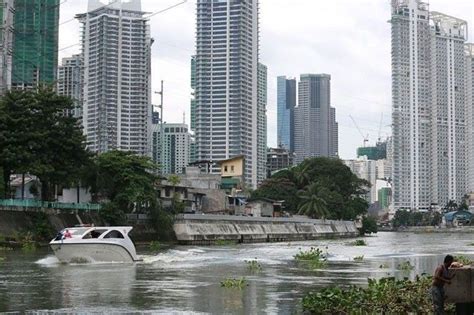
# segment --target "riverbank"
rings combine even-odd
[[[427,226],[414,226],[412,227],[389,228],[387,227],[379,227],[377,231],[388,232],[394,232],[415,233],[474,233],[474,226],[469,226],[449,227]]]

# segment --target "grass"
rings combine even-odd
[[[262,270],[262,267],[260,263],[259,264],[256,258],[254,259],[256,260],[251,260],[247,261],[246,259],[245,263],[247,264],[247,269],[252,272],[258,272]]]
[[[409,261],[405,261],[401,263],[400,263],[397,268],[398,269],[404,271],[410,271],[414,269],[415,268]]]
[[[360,262],[364,260],[364,255],[359,255],[361,256],[356,256],[352,259],[355,261]]]
[[[327,253],[323,253],[322,249],[311,247],[309,250],[305,251],[300,250],[299,253],[294,256],[294,258],[297,262],[301,262],[307,265],[313,269],[321,269],[326,267],[327,265]]]
[[[244,278],[234,279],[236,278],[227,278],[220,282],[221,287],[228,288],[233,288],[242,289],[247,286],[248,286],[247,280]]]

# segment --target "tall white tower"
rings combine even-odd
[[[196,150],[197,160],[209,160],[215,162],[243,154],[245,158],[245,167],[244,174],[246,185],[256,189],[258,177],[258,71],[259,49],[259,11],[258,0],[235,1],[231,0],[212,1],[208,0],[197,0],[196,65],[196,82],[195,94],[196,100],[195,121]]]
[[[419,0],[392,0],[392,101],[393,143],[393,197],[395,210],[401,208],[417,210],[429,209],[431,202],[431,103],[431,41],[428,4]]]
[[[84,90],[83,121],[84,131],[87,137],[88,147],[91,151],[102,152],[115,149],[131,151],[143,155],[151,154],[150,130],[151,126],[151,72],[150,68],[151,58],[151,40],[148,19],[144,17],[145,13],[141,11],[141,0],[136,0],[111,2],[107,5],[97,0],[89,0],[88,12],[77,16],[83,25],[82,32],[82,51],[84,66]]]

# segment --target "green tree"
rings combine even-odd
[[[126,213],[134,211],[141,211],[155,205],[158,201],[157,193],[155,188],[159,179],[154,173],[156,166],[148,157],[139,156],[131,152],[113,150],[102,154],[96,157],[94,165],[92,165],[94,174],[87,180],[91,181],[90,186],[94,188],[93,193],[97,194],[97,200],[107,200],[116,204],[120,209]]]
[[[324,197],[324,189],[317,183],[313,183],[305,189],[305,190],[300,192],[299,196],[301,200],[298,213],[306,215],[312,218],[327,218],[329,214],[327,207],[327,203]]]
[[[301,164],[295,167],[275,173],[271,178],[266,180],[251,196],[265,197],[273,199],[285,199],[285,204],[296,205],[293,209],[298,209],[302,195],[297,195],[293,189],[297,191],[307,191],[310,186],[316,183],[324,189],[324,198],[328,212],[328,219],[341,219],[352,220],[366,213],[368,208],[368,204],[364,198],[368,191],[370,185],[367,181],[360,179],[346,166],[339,159],[331,158],[319,157],[304,160]],[[284,190],[285,187],[293,187],[287,194]]]
[[[41,87],[36,90],[7,92],[0,101],[0,164],[3,170],[3,181],[4,187],[8,187],[8,183],[11,173],[29,173],[38,177],[41,183],[41,196],[43,200],[52,200],[55,185],[65,185],[76,180],[79,175],[79,168],[88,160],[89,155],[85,149],[85,138],[77,120],[68,114],[73,108],[73,102],[70,98],[56,94],[51,87]]]
[[[453,200],[449,200],[446,205],[445,208],[448,211],[456,211],[458,208],[458,204]]]
[[[284,206],[285,210],[291,213],[296,213],[298,210],[298,206],[300,201],[298,195],[298,190],[296,186],[293,182],[286,178],[277,176],[267,179],[262,183],[258,189],[253,191],[250,198],[266,198],[274,200],[284,200]]]
[[[376,220],[372,217],[364,216],[362,220],[362,226],[360,230],[360,234],[363,235],[375,233],[379,232],[378,231],[378,229]]]

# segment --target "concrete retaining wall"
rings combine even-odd
[[[266,218],[246,217],[219,215],[198,215],[186,214],[178,216],[173,226],[178,242],[184,244],[211,244],[221,240],[244,243],[249,242],[265,242],[292,241],[329,238],[356,237],[359,233],[354,222],[349,221],[316,220],[301,218]]]

